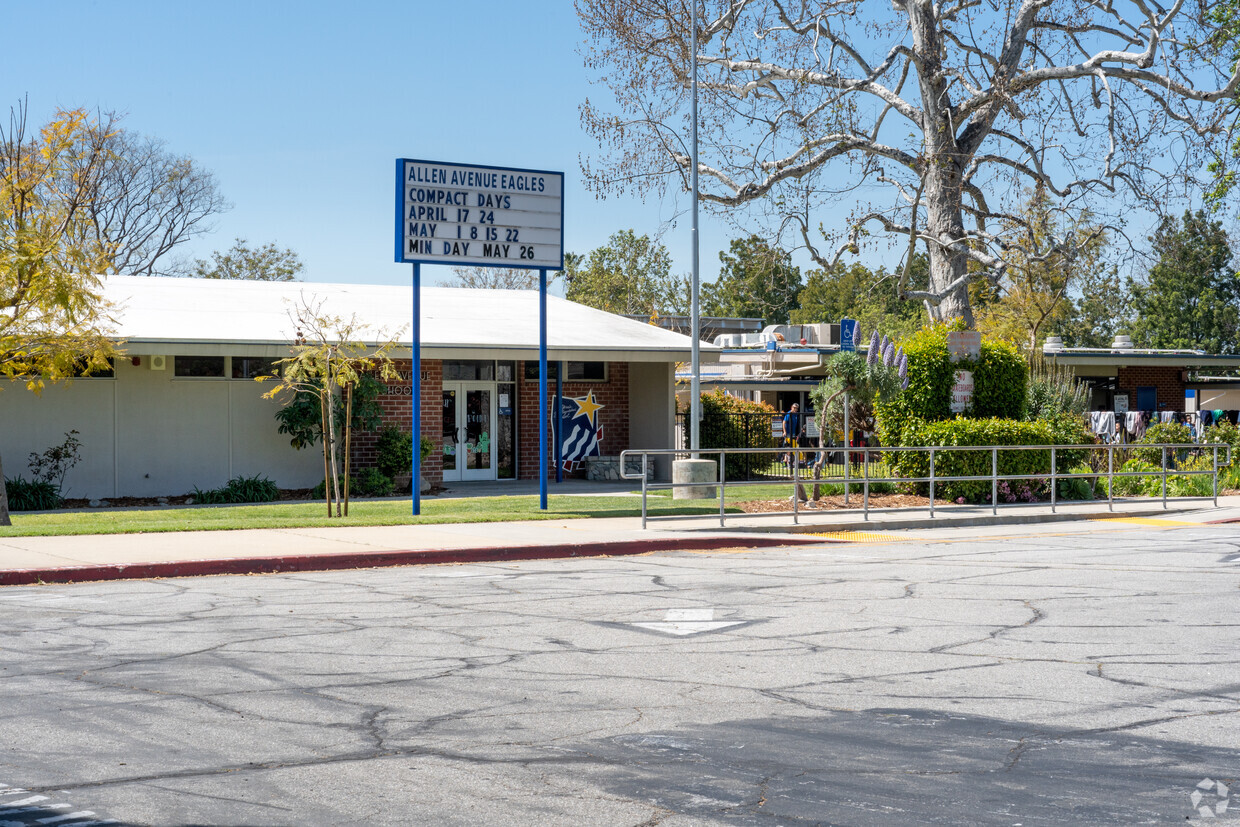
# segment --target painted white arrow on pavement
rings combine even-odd
[[[744,625],[747,621],[714,621],[714,609],[669,609],[663,622],[637,622],[629,625],[661,633],[682,636],[718,631],[730,627]]]

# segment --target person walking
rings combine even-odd
[[[798,462],[798,454],[796,450],[801,444],[805,433],[806,425],[804,418],[801,414],[798,403],[793,403],[782,420],[784,445],[789,449],[785,456],[785,461],[789,464],[790,474],[793,463]]]

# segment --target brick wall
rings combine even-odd
[[[629,368],[627,363],[610,362],[607,367],[607,382],[563,382],[564,397],[582,397],[593,391],[595,402],[605,406],[597,414],[603,434],[600,444],[602,455],[617,455],[629,446],[628,384]],[[524,379],[524,363],[518,363],[518,433],[519,443],[518,476],[522,479],[536,479],[539,453],[538,404],[538,381]],[[554,446],[550,429],[548,435],[549,460],[547,474],[554,479]],[[554,417],[554,381],[549,381],[548,412]],[[584,466],[567,476],[584,478]]]
[[[629,446],[628,384],[629,376],[628,363],[607,363],[607,382],[564,382],[563,392],[566,397],[581,397],[592,391],[596,402],[604,406],[597,414],[603,431],[600,449],[604,455],[617,455]],[[443,368],[440,360],[422,360],[422,432],[435,446],[424,465],[423,474],[432,484],[442,483],[442,408]],[[539,451],[538,414],[538,381],[524,379],[524,363],[517,362],[517,401],[518,475],[520,479],[536,479]],[[384,424],[392,424],[407,432],[410,420],[410,385],[407,379],[411,369],[411,360],[395,360],[396,367],[403,377],[401,381],[385,383],[389,391],[378,398],[384,412]],[[359,432],[353,436],[351,463],[357,469],[374,466],[377,461],[375,445],[377,434]],[[548,444],[551,457],[547,472],[554,479],[554,445],[548,432]],[[554,416],[554,385],[552,381],[547,410]],[[584,477],[584,467],[568,476]]]
[[[1185,384],[1183,369],[1179,367],[1163,366],[1140,366],[1126,367],[1120,366],[1117,372],[1117,394],[1128,394],[1130,410],[1137,410],[1137,387],[1156,387],[1157,410],[1184,411]]]
[[[423,360],[421,389],[422,399],[421,427],[423,436],[429,438],[436,445],[423,464],[422,475],[435,486],[442,481],[442,452],[441,415],[443,374],[441,360]],[[410,429],[412,386],[409,380],[412,367],[412,360],[394,360],[394,364],[402,379],[385,383],[386,392],[377,399],[383,410],[383,425],[394,425],[407,433]],[[360,469],[374,466],[378,460],[375,445],[377,433],[359,432],[354,434],[351,449],[351,462],[354,468]]]

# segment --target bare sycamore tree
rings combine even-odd
[[[539,271],[535,269],[502,268],[477,266],[462,267],[453,267],[453,275],[442,284],[447,287],[493,289],[539,289]],[[548,273],[548,283],[559,273]]]
[[[232,207],[219,192],[213,175],[187,156],[178,156],[168,151],[162,140],[115,128],[106,137],[107,152],[86,207],[88,220],[81,231],[91,241],[111,249],[112,272],[130,275],[188,275],[193,262],[171,259],[168,254],[179,246],[212,229],[211,219]]]
[[[901,297],[924,301],[933,318],[973,320],[966,287],[977,274],[999,281],[1016,249],[1031,262],[1070,253],[1076,240],[1032,232],[1018,207],[1022,190],[1048,191],[1065,210],[1090,209],[1098,219],[1120,218],[1133,204],[1157,210],[1185,193],[1222,133],[1234,123],[1238,79],[1204,0],[941,0],[701,0],[697,59],[701,96],[699,172],[703,199],[729,211],[745,205],[770,211],[780,230],[796,233],[817,263],[828,267],[876,236],[929,252],[928,284],[911,284],[907,264],[899,286]],[[605,149],[602,161],[582,163],[585,176],[602,195],[614,188],[645,190],[689,185],[690,8],[684,0],[575,0],[588,39],[582,56],[614,94],[618,115],[586,101],[582,121]],[[840,228],[823,228],[816,213],[852,191],[858,207]]]

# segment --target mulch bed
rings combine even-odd
[[[869,508],[929,508],[929,497],[905,494],[870,494],[869,501]],[[843,495],[824,496],[816,502],[812,500],[801,502],[797,509],[810,511],[814,510],[859,509],[863,507],[864,498],[861,492],[850,495],[849,503],[845,505]],[[791,497],[774,500],[759,500],[735,503],[745,513],[766,513],[792,511]],[[936,498],[935,504],[944,506],[952,504],[949,500]]]
[[[99,498],[101,505],[95,507],[128,508],[153,507],[167,505],[193,505],[193,498],[190,494],[178,496],[150,497],[121,497]],[[302,489],[280,489],[278,500],[283,501],[298,501],[311,499],[312,488]],[[62,509],[84,509],[90,507],[91,500],[83,498],[67,498],[62,501]]]

